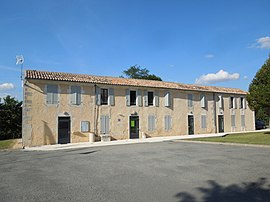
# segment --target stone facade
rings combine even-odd
[[[107,134],[113,139],[130,139],[130,116],[137,116],[139,119],[139,138],[142,138],[142,132],[148,137],[167,136],[186,135],[189,133],[188,116],[193,117],[195,134],[215,133],[220,131],[220,117],[223,117],[224,127],[224,132],[239,131],[253,131],[255,126],[254,121],[254,113],[249,108],[245,100],[245,92],[229,92],[208,91],[162,88],[155,86],[149,88],[139,84],[134,86],[97,83],[65,81],[30,78],[26,76],[24,83],[23,129],[23,146],[35,146],[59,143],[59,117],[70,117],[70,143],[89,142],[89,132],[95,133],[97,141],[102,129],[101,120],[103,116],[108,117]],[[99,98],[97,93],[98,89],[113,89],[113,94],[110,98],[112,103],[105,105],[100,105]],[[47,104],[47,85],[56,85],[58,89],[58,101],[54,104]],[[75,105],[72,102],[71,86],[80,86],[80,103]],[[127,107],[129,98],[127,94],[131,90],[136,91],[136,105]],[[155,101],[154,106],[147,106],[147,92],[153,92]],[[82,122],[90,123],[89,130],[82,132]],[[152,125],[149,127],[149,116],[154,117]],[[193,97],[191,106],[189,106],[189,96]],[[170,121],[166,124],[166,120],[165,116],[170,117]],[[232,99],[234,99],[235,105],[231,109]]]

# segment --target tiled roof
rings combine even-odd
[[[196,85],[176,83],[177,82],[169,82],[149,80],[137,79],[132,79],[113,77],[101,76],[97,76],[82,74],[67,73],[57,72],[39,71],[35,70],[26,70],[25,78],[28,79],[49,80],[60,81],[66,81],[75,82],[88,83],[99,84],[116,85],[125,86],[144,87],[159,88],[170,89],[175,89],[193,91],[214,92],[221,93],[242,94],[246,94],[246,92],[240,89],[209,86]]]

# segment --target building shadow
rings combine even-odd
[[[270,185],[266,178],[261,178],[254,182],[247,182],[239,184],[234,184],[227,186],[223,186],[212,180],[208,181],[209,186],[208,188],[202,187],[197,188],[203,195],[201,199],[196,198],[195,196],[187,192],[180,192],[174,196],[179,199],[179,202],[217,202],[215,201],[222,202],[265,202],[270,201]]]
[[[43,140],[43,141],[45,145],[50,144],[56,144],[56,141],[52,131],[48,125],[48,123],[44,121],[42,121],[43,123],[43,134],[45,134]]]

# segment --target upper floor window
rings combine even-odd
[[[108,89],[101,89],[101,105],[108,105]]]
[[[246,99],[244,97],[240,97],[240,107],[241,109],[245,109],[246,107]]]
[[[148,106],[153,106],[154,102],[154,93],[152,92],[148,92]]]
[[[80,105],[81,103],[81,87],[79,86],[71,86],[71,104],[76,105]]]
[[[206,108],[207,107],[207,103],[206,96],[203,94],[201,94],[201,106],[202,108]]]
[[[48,84],[47,87],[47,99],[46,97],[47,104],[57,104],[58,102],[58,85],[52,85]]]
[[[193,107],[193,94],[188,94],[188,107]]]
[[[132,90],[130,92],[130,105],[136,105],[136,91]]]
[[[231,108],[235,109],[236,107],[236,98],[234,97],[230,97],[229,104],[229,108]]]
[[[170,107],[172,104],[172,97],[170,92],[166,92],[165,95],[165,107]]]

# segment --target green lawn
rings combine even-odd
[[[0,149],[6,149],[13,148],[11,147],[15,144],[15,140],[4,140],[0,141]]]
[[[248,133],[234,134],[230,134],[224,137],[220,137],[202,138],[197,138],[191,140],[195,141],[199,141],[214,142],[235,143],[248,144],[269,145],[270,145],[270,131],[266,131],[268,132],[254,132]]]

